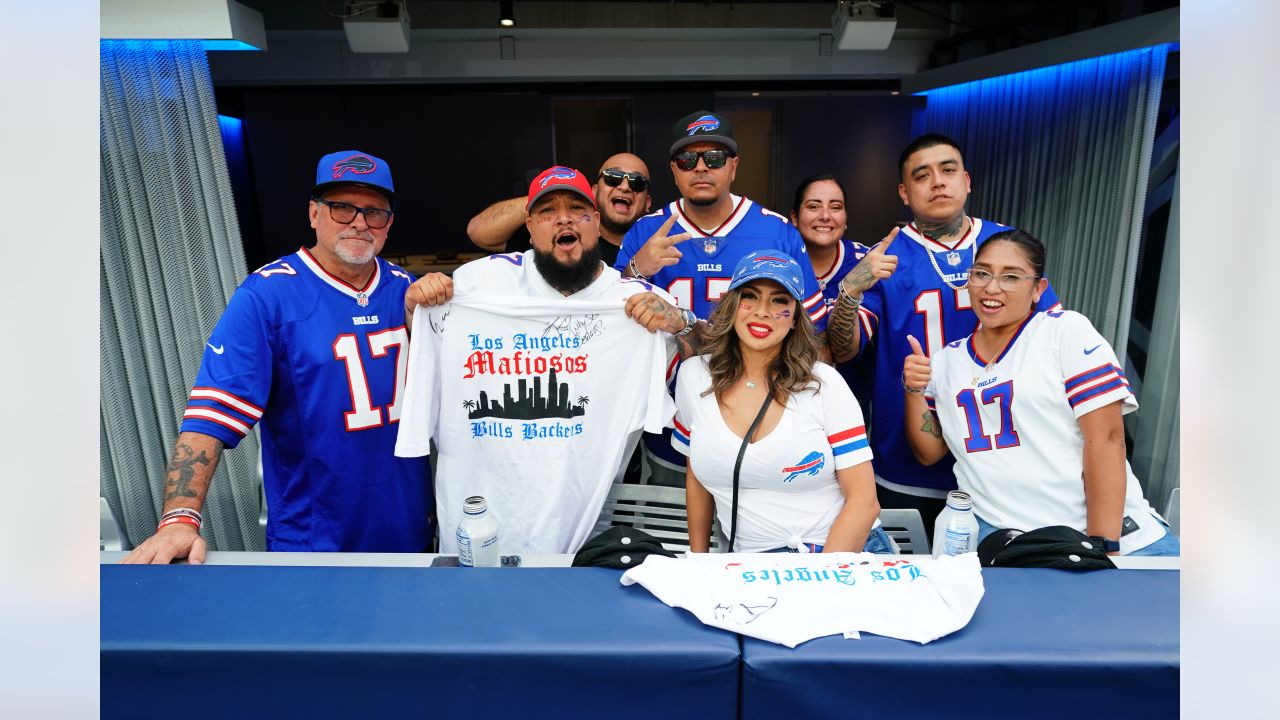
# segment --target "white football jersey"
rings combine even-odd
[[[1020,327],[992,368],[975,350],[971,336],[948,344],[932,358],[932,379],[925,392],[925,400],[938,415],[944,438],[956,460],[955,471],[959,487],[973,497],[976,514],[997,527],[1027,530],[1053,525],[1067,525],[1083,532],[1088,524],[1083,476],[1084,440],[1077,418],[1115,402],[1122,402],[1122,413],[1130,413],[1139,407],[1112,349],[1083,315],[1069,310],[1033,313]],[[1158,540],[1164,534],[1126,461],[1127,482],[1120,552],[1126,554]]]

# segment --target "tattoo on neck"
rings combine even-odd
[[[951,220],[938,223],[930,223],[917,221],[916,225],[920,232],[930,237],[936,238],[940,238],[959,235],[964,226],[965,217],[963,213]]]

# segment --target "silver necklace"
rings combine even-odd
[[[934,251],[926,247],[927,254],[935,271],[945,284],[954,290],[966,290],[968,284],[967,277],[963,284],[959,285],[953,284],[946,276],[937,262]],[[976,241],[971,247],[971,260],[970,267],[976,260]],[[934,240],[917,229],[916,227],[917,232],[920,232],[921,236],[930,240]],[[972,229],[972,222],[970,219],[970,232]]]

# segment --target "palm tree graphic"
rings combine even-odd
[[[473,410],[479,405],[476,401],[468,399],[463,402],[464,408],[469,411]]]
[[[579,396],[577,402],[579,406],[585,408],[589,401],[589,397],[585,396]]]

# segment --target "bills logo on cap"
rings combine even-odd
[[[369,174],[373,172],[377,169],[377,164],[369,157],[365,155],[353,155],[335,162],[333,166],[333,176],[334,180],[340,179],[345,174],[349,171],[355,174]]]
[[[814,450],[802,458],[796,465],[782,468],[781,472],[790,474],[782,481],[787,484],[797,477],[804,475],[815,476],[822,470],[825,465],[825,459],[822,453]]]
[[[720,125],[719,119],[712,115],[703,115],[686,127],[688,135],[693,135],[698,132],[711,132],[719,129]]]
[[[561,180],[570,181],[577,177],[578,173],[573,169],[561,166],[556,166],[549,171],[540,183],[540,188],[545,188],[547,184],[554,180]]]
[[[773,256],[766,255],[762,255],[753,259],[752,263],[756,266],[764,265],[768,267],[772,267],[780,269],[788,269],[791,263],[785,259]]]

